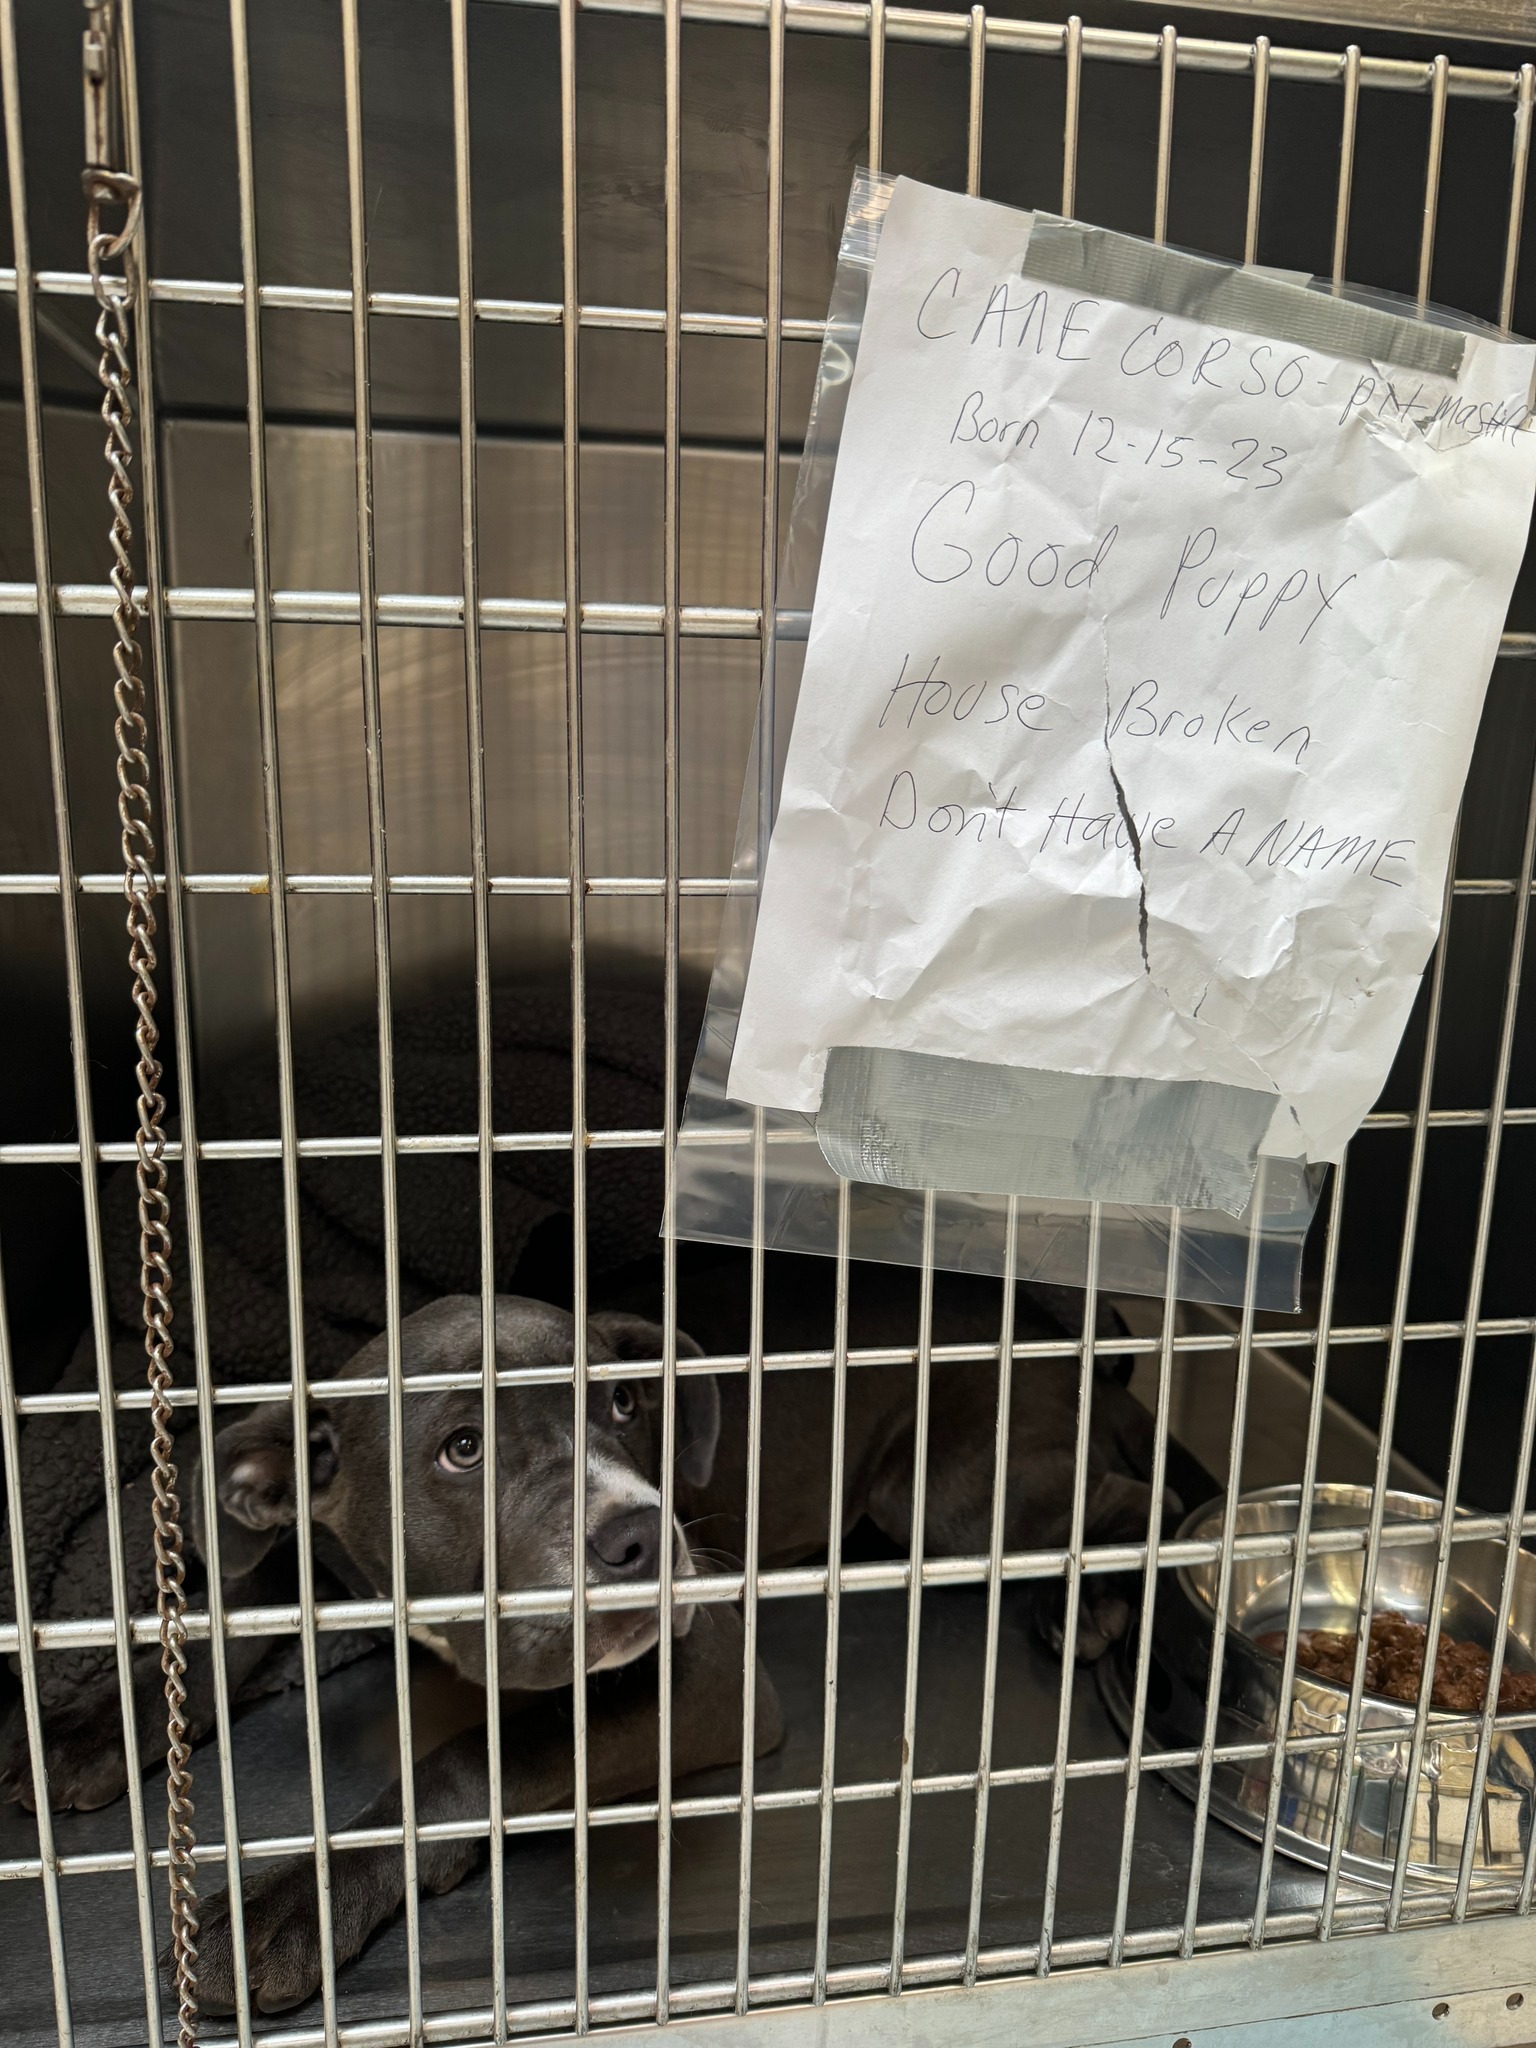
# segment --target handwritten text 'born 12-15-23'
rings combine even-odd
[[[1028,493],[1037,522],[1092,492],[1100,504],[1147,511],[1159,501],[1163,477],[1210,484],[1209,518],[1176,517],[1152,542],[1165,559],[1141,594],[1166,637],[1170,665],[1186,661],[1192,632],[1207,649],[1194,684],[1175,685],[1165,673],[1104,682],[1104,738],[1115,748],[1186,758],[1199,746],[1227,759],[1264,753],[1299,769],[1328,750],[1310,722],[1233,680],[1247,646],[1307,648],[1351,602],[1359,574],[1322,558],[1327,535],[1312,529],[1309,547],[1264,541],[1254,522],[1262,493],[1281,493],[1296,472],[1297,450],[1275,436],[1291,411],[1299,447],[1314,438],[1333,359],[1261,339],[1203,332],[1198,348],[1181,340],[1164,317],[1014,277],[968,292],[964,270],[951,265],[921,294],[914,317],[917,338],[950,360],[962,350],[977,380],[956,402],[952,375],[937,380],[959,473],[925,494],[906,552],[920,583],[1009,592],[1012,603],[1113,612],[1124,510],[1075,543],[1041,525],[1019,532],[992,488],[978,510],[978,486],[1019,473],[1088,487]],[[1396,888],[1415,841],[1219,801],[1201,819],[1094,809],[1084,792],[1067,791],[1039,805],[1020,803],[1020,781],[997,772],[1030,737],[1050,734],[1057,712],[1048,695],[1024,682],[951,674],[942,655],[908,649],[879,691],[876,730],[902,742],[961,724],[975,736],[987,803],[924,785],[921,757],[893,766],[879,827],[1013,850],[1177,847],[1266,869],[1361,875]],[[1360,413],[1424,429],[1446,420],[1465,438],[1513,435],[1527,415],[1525,406],[1465,408],[1442,384],[1359,375],[1327,419],[1338,428]],[[1115,408],[995,396],[1019,383],[1017,364],[1092,364],[1094,384]],[[1261,413],[1258,432],[1229,433],[1245,400]],[[1199,430],[1206,407],[1220,411],[1222,433]]]

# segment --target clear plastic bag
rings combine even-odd
[[[923,1261],[927,1202],[933,1198],[933,1257],[942,1268],[993,1275],[1004,1271],[1011,1228],[1020,1280],[1077,1287],[1085,1282],[1092,1220],[1098,1221],[1098,1284],[1106,1290],[1161,1295],[1167,1286],[1172,1201],[1179,1203],[1179,1295],[1192,1300],[1241,1304],[1251,1269],[1257,1305],[1287,1312],[1298,1308],[1303,1248],[1328,1170],[1299,1158],[1260,1157],[1254,1170],[1253,1107],[1219,1100],[1244,1090],[1019,1070],[833,1047],[821,1111],[807,1114],[731,1101],[727,1085],[752,949],[757,902],[796,705],[845,415],[879,237],[894,180],[860,170],[851,193],[787,541],[708,1008],[688,1092],[679,1145],[674,1225],[683,1238],[832,1255],[837,1251],[840,1177],[849,1179],[850,1253],[860,1259],[915,1265]],[[1275,274],[1153,251],[1163,266],[1137,272],[1140,247],[1072,228],[1049,261],[1100,265],[1104,295],[1157,306],[1172,293],[1203,301],[1213,317],[1256,334],[1275,332]],[[1454,369],[1463,331],[1477,323],[1419,315],[1378,293],[1311,298],[1297,316],[1295,279],[1279,287],[1291,318],[1356,326],[1354,353],[1400,359],[1405,346]],[[1223,1172],[1247,1134],[1246,1178]],[[967,1176],[992,1192],[966,1191]]]

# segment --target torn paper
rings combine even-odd
[[[867,1173],[903,1186],[934,1145],[978,1178],[927,1183],[1142,1201],[1159,1145],[1190,1145],[1188,1182],[1216,1207],[1240,1210],[1256,1154],[1334,1160],[1382,1087],[1438,927],[1453,821],[1536,486],[1536,435],[1527,430],[1533,348],[1328,295],[898,180],[882,231],[836,469],[816,599],[729,1076],[734,1101],[819,1113],[830,1054],[858,1052],[821,1136],[829,1159],[885,1148]],[[1118,1195],[1082,1182],[1088,1130],[1136,1134],[1141,1166],[1121,1169]],[[1034,1074],[1040,1145],[1013,1078]]]

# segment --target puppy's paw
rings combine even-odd
[[[1131,1605],[1112,1580],[1107,1582],[1085,1578],[1079,1602],[1074,1645],[1074,1661],[1087,1666],[1095,1663],[1125,1634],[1131,1619]],[[1034,1609],[1035,1627],[1057,1657],[1063,1655],[1065,1639],[1064,1593],[1060,1585],[1044,1590]]]
[[[267,1865],[245,1881],[243,1889],[245,1949],[252,2008],[261,2014],[278,2013],[305,2002],[321,1988],[322,1970],[315,1873],[311,1859],[299,1858]],[[376,1926],[394,1910],[402,1895],[401,1859],[398,1852],[352,1850],[334,1855],[331,1867],[332,1938],[338,1967],[357,1955]],[[209,2012],[226,2013],[235,2011],[235,1956],[227,1893],[222,1892],[202,1906],[198,1939],[198,1977],[202,2003]]]
[[[1129,1603],[1123,1596],[1108,1587],[1081,1602],[1076,1637],[1076,1661],[1081,1664],[1094,1664],[1124,1635],[1130,1623],[1131,1611]]]
[[[228,1892],[222,1891],[198,1902],[197,1955],[197,1986],[200,2011],[207,2015],[222,2016],[236,2011],[234,1944],[230,1925]],[[162,1970],[168,1978],[174,1978],[174,1958],[168,1945],[159,1957]]]
[[[301,2003],[317,1991],[321,1981],[320,1943],[313,1865],[305,1858],[268,1865],[244,1885],[244,1930],[251,2004],[258,2013],[274,2013]],[[200,2004],[209,2014],[228,2014],[236,2010],[236,1962],[227,1891],[200,1905],[197,1972]],[[160,1961],[169,1970],[171,1958],[168,1950]]]
[[[127,1768],[121,1743],[113,1731],[117,1705],[115,1693],[110,1701],[90,1702],[68,1712],[54,1711],[44,1718],[44,1762],[50,1808],[56,1811],[72,1808],[89,1812],[113,1802],[127,1789]],[[28,1811],[35,1811],[36,1802],[31,1753],[22,1712],[18,1707],[0,1740],[0,1800],[16,1802]]]

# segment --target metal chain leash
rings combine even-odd
[[[167,1736],[166,1770],[171,1952],[175,1980],[178,2048],[194,2048],[197,2022],[197,1931],[194,1813],[187,1717],[186,1593],[184,1547],[169,1393],[172,1381],[171,1233],[156,986],[155,849],[148,734],[131,555],[132,443],[130,320],[142,195],[137,179],[113,167],[113,9],[88,0],[85,38],[87,263],[98,312],[96,327],[111,521],[116,768],[135,1027],[138,1128],[135,1135],[142,1304],[151,1401],[153,1549]],[[115,234],[101,225],[104,207],[123,208],[125,222]],[[122,260],[123,275],[109,276],[105,266]]]

